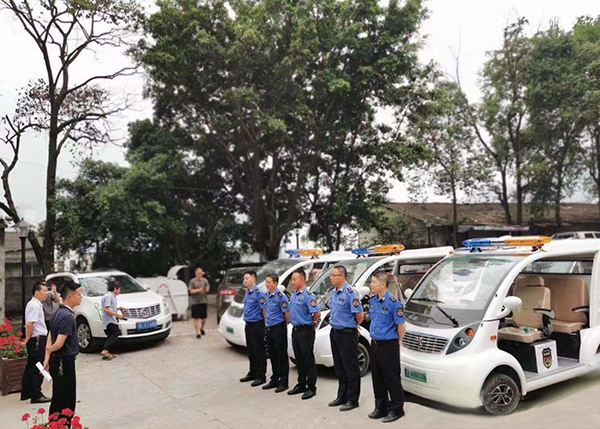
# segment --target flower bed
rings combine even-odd
[[[4,319],[4,324],[0,325],[0,390],[3,396],[13,392],[17,392],[21,390],[22,377],[27,361],[27,353],[26,348],[22,341],[22,333],[16,333],[12,325],[8,319]]]
[[[44,415],[47,411],[41,407],[37,413],[37,415],[33,417],[29,414],[22,415],[22,421],[27,423],[28,429],[41,429],[45,428],[54,429],[83,429],[83,427],[79,416],[69,409],[62,410],[61,414],[55,413],[49,416],[48,421],[44,422]]]

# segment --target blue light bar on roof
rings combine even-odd
[[[285,250],[285,253],[289,255],[290,257],[299,256],[300,256],[300,250],[298,249],[287,249],[289,250]]]
[[[353,254],[361,256],[362,255],[368,255],[370,252],[368,248],[357,248],[359,249],[354,249],[351,251]]]
[[[469,239],[462,242],[463,246],[470,248],[494,247],[509,246],[527,246],[540,247],[547,243],[551,242],[551,238],[544,236],[529,236],[515,237],[507,236],[509,237],[498,238],[476,239]]]

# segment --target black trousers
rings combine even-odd
[[[21,393],[21,400],[34,399],[39,399],[42,395],[41,386],[43,381],[43,377],[37,368],[35,363],[39,362],[43,364],[45,358],[46,336],[31,337],[26,346],[28,355],[27,360],[27,364],[23,375]]]
[[[49,371],[53,379],[53,392],[52,401],[50,406],[49,415],[56,412],[60,414],[64,409],[69,409],[74,412],[76,404],[76,379],[75,358],[72,357],[52,355],[49,364]]]
[[[331,328],[330,338],[333,355],[335,373],[338,379],[338,392],[337,397],[347,402],[357,403],[360,395],[360,367],[358,359],[358,330],[355,328],[338,330],[338,329]]]
[[[114,345],[117,339],[121,332],[117,324],[111,323],[107,325],[106,330],[104,330],[107,336],[107,339],[104,346],[104,349],[111,353],[114,349]]]
[[[256,322],[246,322],[245,328],[245,332],[248,356],[250,365],[250,373],[257,379],[266,379],[266,360],[265,337],[265,325],[264,321],[258,321]]]
[[[400,365],[400,356],[398,340],[378,341],[373,340],[371,346],[371,369],[376,408],[380,409],[385,412],[392,411],[400,411],[403,407],[405,399],[403,389],[401,384]]]
[[[272,369],[271,382],[283,386],[288,386],[289,374],[289,360],[287,352],[287,348],[288,344],[286,324],[285,322],[266,328],[267,342]]]
[[[311,324],[310,326],[304,326],[294,327],[292,331],[292,343],[298,371],[298,385],[312,390],[316,390],[317,373],[316,369],[314,353],[315,329]]]

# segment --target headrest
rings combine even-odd
[[[544,280],[541,276],[535,275],[530,275],[528,276],[523,278],[519,278],[517,281],[517,286],[522,287],[542,287],[545,285]]]

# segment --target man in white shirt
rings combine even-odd
[[[26,336],[24,340],[28,354],[27,364],[23,376],[21,394],[21,400],[31,399],[31,403],[43,403],[50,402],[52,398],[48,398],[43,395],[41,388],[43,377],[35,365],[39,362],[44,362],[46,344],[48,332],[45,322],[43,303],[49,294],[45,281],[37,281],[33,287],[32,292],[33,297],[26,306],[25,314],[26,332]]]
[[[108,286],[108,293],[103,296],[101,303],[103,310],[103,323],[105,332],[107,336],[103,351],[101,352],[103,360],[110,360],[117,356],[113,354],[113,348],[118,336],[120,335],[119,320],[126,320],[124,316],[117,311],[124,309],[117,306],[117,296],[120,294],[122,286],[111,281]]]

